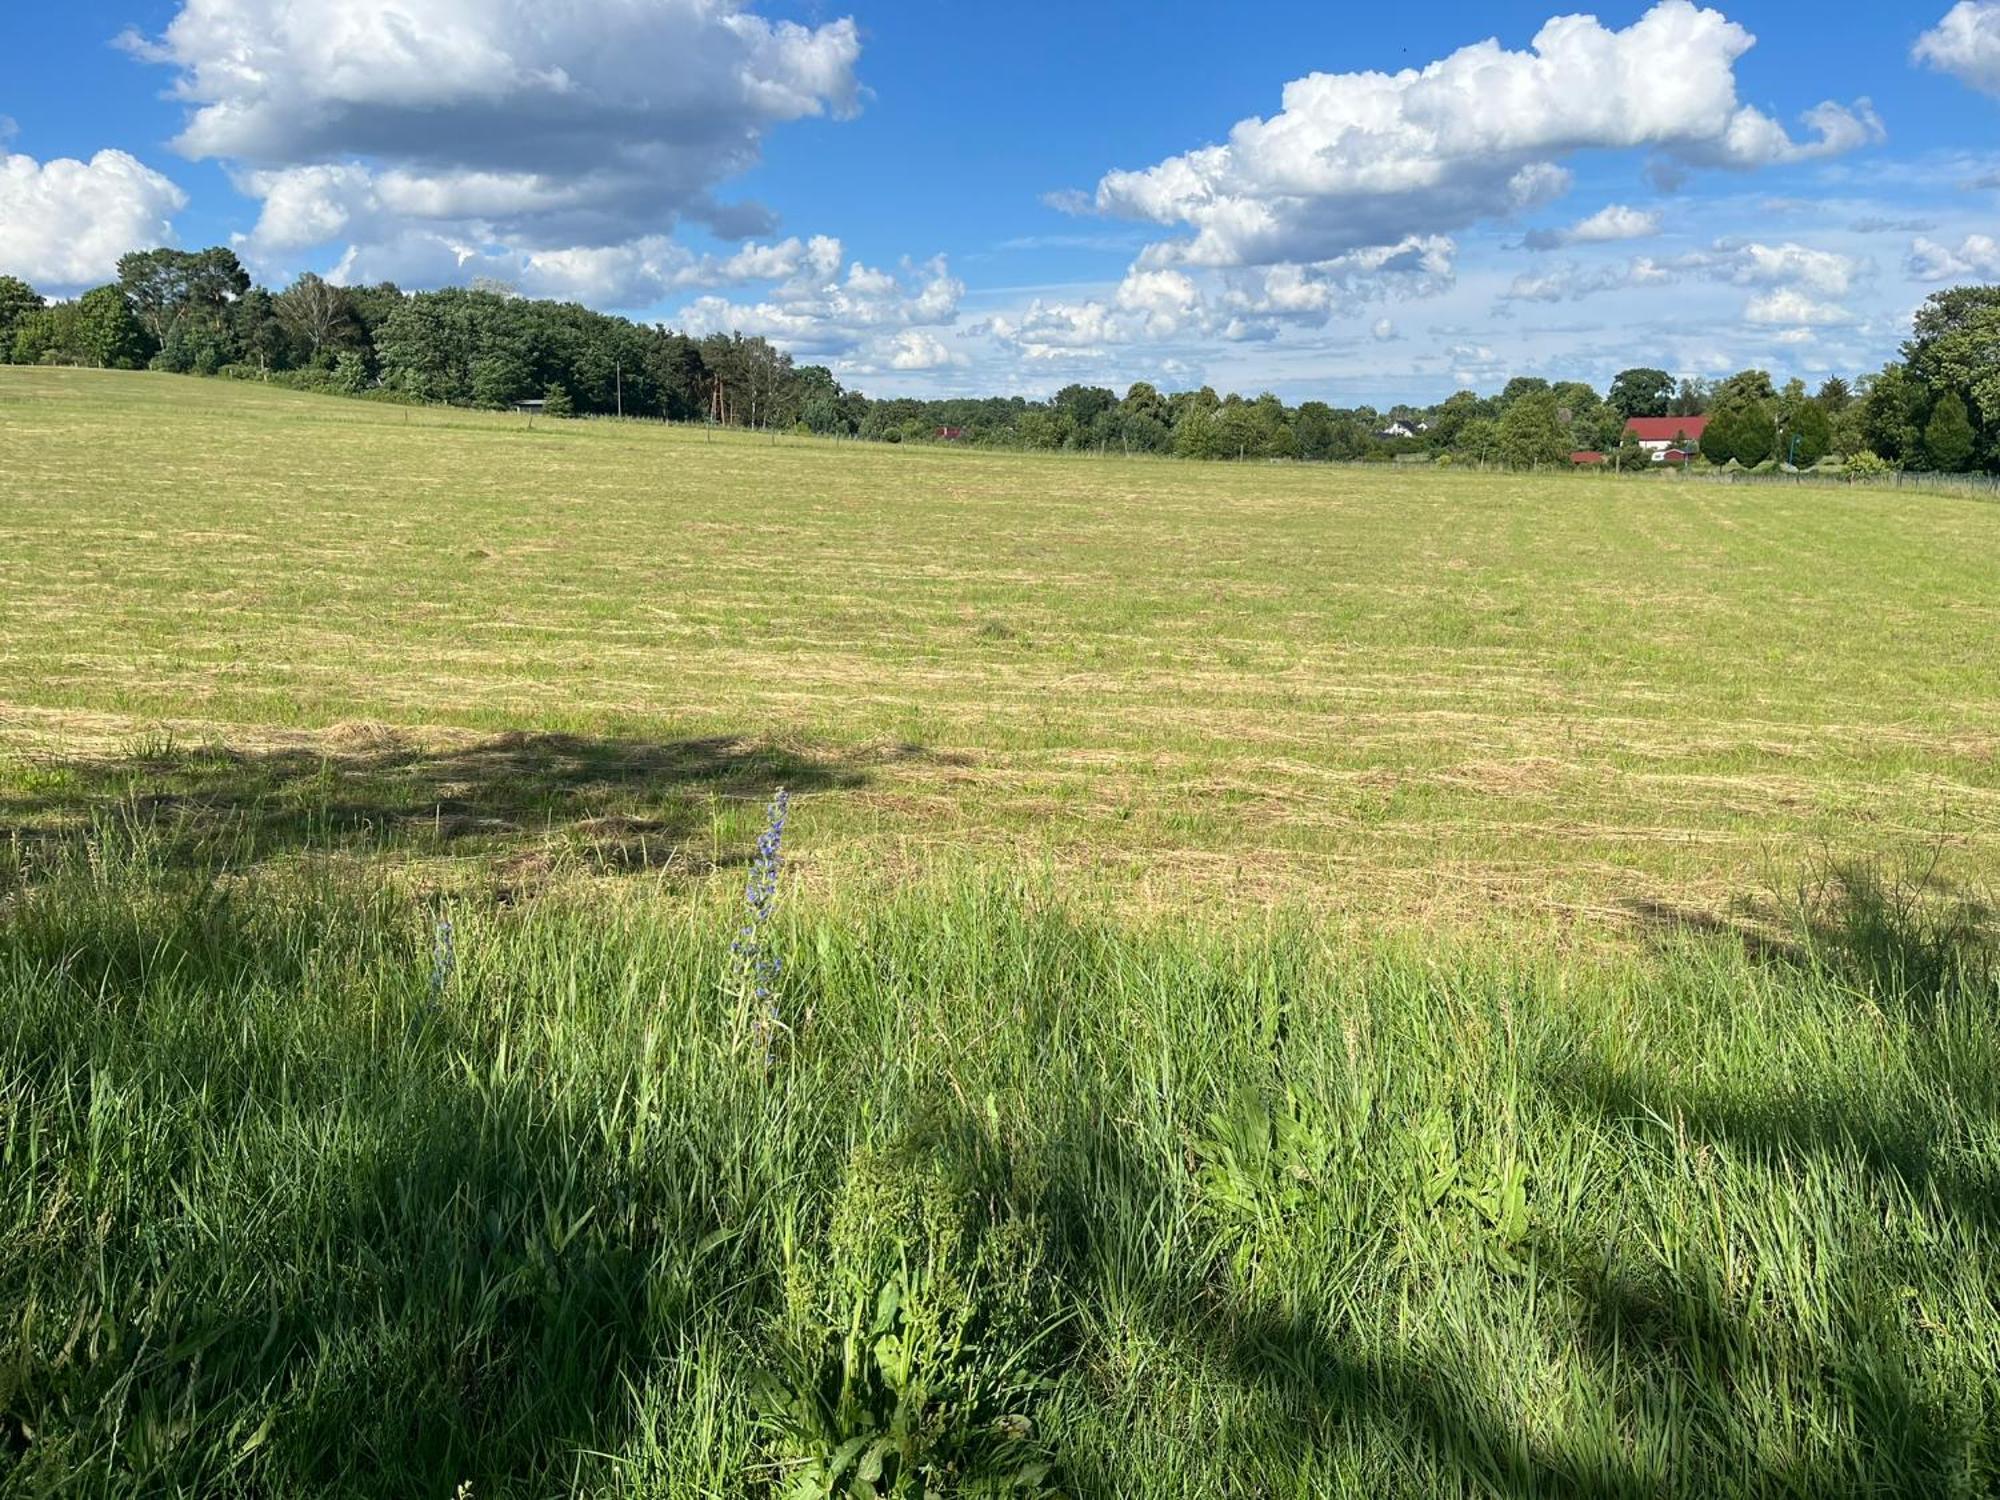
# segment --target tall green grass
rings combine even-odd
[[[108,823],[0,862],[0,1490],[11,1495],[626,1495],[976,1493],[1115,1495],[1979,1495],[2000,1485],[2000,999],[1979,914],[1927,925],[1888,887],[1851,876],[1819,893],[1792,949],[1751,953],[1727,935],[1668,937],[1651,954],[1615,960],[1343,946],[1303,921],[1229,930],[1087,918],[1032,893],[966,884],[780,913],[789,1040],[769,1065],[730,1004],[727,918],[684,904],[552,900],[453,910],[456,961],[434,986],[432,907],[328,860],[243,871],[162,858],[145,825]]]

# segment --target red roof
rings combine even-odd
[[[1654,417],[1629,417],[1624,429],[1640,441],[1674,442],[1683,435],[1692,442],[1698,442],[1708,422],[1707,416]]]
[[[1606,462],[1605,455],[1601,452],[1593,450],[1576,450],[1569,457],[1573,465],[1600,465]]]

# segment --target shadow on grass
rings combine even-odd
[[[1801,886],[1795,913],[1797,942],[1771,946],[1756,930],[1705,918],[1675,927],[1740,945],[1754,961],[1786,967],[1826,985],[1882,1029],[1884,1043],[1908,1054],[1897,1084],[1884,1087],[1882,1073],[1830,1079],[1817,1070],[1797,1080],[1771,1079],[1754,1088],[1662,1082],[1623,1065],[1591,1058],[1569,1058],[1541,1079],[1553,1097],[1582,1112],[1648,1131],[1663,1121],[1679,1121],[1695,1139],[1724,1143],[1777,1161],[1853,1155],[1893,1183],[1934,1194],[1943,1209],[2000,1229],[2000,1181],[1968,1142],[1968,1128],[2000,1120],[2000,1082],[1990,1041],[2000,1023],[2000,926],[1989,903],[1936,879],[1934,869],[1900,877],[1863,863],[1828,867]]]
[[[588,1455],[619,1451],[633,1420],[629,1391],[715,1317],[700,1242],[715,1225],[713,1184],[730,1171],[694,1139],[671,1141],[648,1171],[590,1116],[616,1099],[554,1096],[534,1069],[490,1065],[500,1038],[476,1012],[425,1005],[421,979],[398,995],[398,974],[422,974],[419,936],[372,927],[387,911],[270,909],[230,900],[206,907],[198,926],[151,933],[148,963],[107,983],[65,984],[55,967],[23,982],[38,945],[0,928],[0,989],[8,1031],[7,1088],[38,1120],[37,1151],[8,1167],[0,1201],[38,1203],[35,1222],[0,1233],[0,1489],[10,1494],[449,1494],[465,1479],[480,1496],[567,1493]],[[312,997],[314,973],[363,962],[383,972],[377,1008],[289,1014]],[[69,906],[70,945],[86,955],[121,944],[118,913],[84,899]],[[78,1110],[119,1161],[94,1168]]]
[[[1829,861],[1816,866],[1786,897],[1765,903],[1742,903],[1727,916],[1649,898],[1635,898],[1622,903],[1628,917],[1656,948],[1665,949],[1688,939],[1722,941],[1756,964],[1826,974],[1847,985],[1859,999],[1905,1016],[1918,1016],[1940,997],[1977,992],[2000,974],[2000,924],[1990,900],[1939,877],[1937,850],[1921,867],[1887,868],[1877,861]]]
[[[1526,1304],[1545,1347],[1567,1351],[1553,1410],[1483,1356],[1476,1317],[1462,1345],[1400,1346],[1390,1325],[1345,1325],[1336,1309],[1353,1288],[1311,1281],[1273,1293],[1233,1285],[1226,1266],[1191,1261],[1195,1274],[1164,1274],[1160,1240],[1131,1232],[1182,1192],[1163,1171],[1133,1160],[1114,1136],[1081,1122],[1071,1146],[1092,1164],[1068,1178],[1093,1188],[1060,1206],[1070,1236],[1071,1294],[1086,1307],[1118,1309],[1145,1328],[1145,1341],[1249,1398],[1228,1422],[1229,1435],[1256,1470],[1236,1477],[1242,1493],[1474,1494],[1525,1500],[1659,1500],[1665,1496],[1801,1497],[1842,1494],[1926,1497],[1960,1492],[1976,1453],[1994,1461],[1976,1410],[1942,1404],[1911,1377],[1923,1354],[1893,1287],[1831,1270],[1811,1292],[1827,1304],[1832,1331],[1757,1305],[1759,1293],[1729,1285],[1720,1263],[1689,1251],[1668,1271],[1619,1239],[1559,1241],[1539,1234],[1517,1279],[1496,1278],[1493,1334]],[[1149,1493],[1145,1468],[1129,1466],[1116,1443],[1066,1457],[1076,1492],[1105,1498]],[[1827,1445],[1798,1443],[1809,1428],[1841,1433]],[[1385,1275],[1388,1259],[1348,1270],[1356,1279]],[[1771,1420],[1774,1403],[1791,1405],[1791,1421]]]
[[[37,1310],[11,1326],[1,1312],[0,1474],[76,1492],[252,1492],[442,1493],[469,1477],[484,1496],[574,1488],[579,1454],[622,1453],[635,1440],[632,1392],[704,1347],[739,1384],[753,1373],[783,1273],[777,1235],[749,1231],[765,1201],[791,1194],[804,1237],[820,1233],[811,1191],[838,1191],[859,1108],[912,1106],[893,1085],[857,1100],[848,1085],[894,1077],[857,1054],[836,1057],[818,1120],[789,1119],[763,1091],[723,1101],[713,1075],[621,1061],[599,1079],[580,1064],[560,1081],[506,1047],[531,1045],[533,1028],[450,1007],[409,1029],[395,1006],[300,1021],[286,1007],[328,965],[422,975],[421,937],[390,918],[340,923],[226,902],[197,909],[200,947],[148,955],[112,983],[48,986],[56,956],[119,943],[112,916],[64,906],[62,942],[25,946],[0,927],[0,995],[9,997],[6,1079],[47,1121],[35,1150],[68,1149],[85,1201],[9,1221],[29,1225],[0,1257],[0,1303]],[[1039,1372],[1112,1405],[1132,1392],[1094,1379],[1125,1328],[1239,1399],[1233,1431],[1174,1431],[1183,1448],[1228,1443],[1259,1466],[1222,1493],[1305,1493],[1350,1461],[1391,1493],[1628,1500],[1664,1495],[1950,1494],[1972,1438],[1912,1385],[1909,1333],[1882,1288],[1832,1266],[1808,1286],[1838,1313],[1817,1327],[1763,1303],[1700,1252],[1653,1263],[1615,1236],[1532,1234],[1527,1264],[1480,1284],[1462,1345],[1404,1343],[1356,1284],[1388,1273],[1394,1225],[1356,1219],[1345,1266],[1296,1265],[1268,1284],[1244,1277],[1198,1231],[1203,1191],[1191,1161],[1134,1144],[1118,1089],[1081,1087],[1039,1098],[1021,1162],[990,1100],[985,1115],[936,1080],[910,1140],[937,1165],[914,1180],[972,1200],[1012,1198],[1005,1220],[1046,1226],[1051,1309],[1069,1320],[1034,1356]],[[1543,1074],[1535,1107],[1574,1129],[1630,1133],[1632,1154],[1658,1155],[1666,1120],[1691,1141],[1753,1151],[1784,1173],[1833,1155],[1897,1183],[1938,1189],[1934,1231],[1991,1244],[1993,1185],[1960,1175],[1948,1156],[1950,1091],[1989,1127],[1995,1082],[1964,1038],[1993,1020],[1978,943],[1957,937],[1947,968],[1921,968],[1929,928],[1882,937],[1865,901],[1851,938],[1858,952],[1902,954],[1866,992],[1919,1051],[1926,1091],[1700,1092],[1593,1064]],[[1546,1409],[1536,1430],[1476,1338],[1512,1318],[1589,1371],[1604,1410]],[[1113,1409],[1090,1447],[1049,1431],[1071,1492],[1107,1497],[1156,1492],[1142,1456],[1153,1433],[1117,1430]],[[1793,1396],[1838,1443],[1787,1453],[1753,1408],[1771,1360],[1803,1385]],[[655,1112],[653,1141],[641,1152],[615,1119],[630,1091],[669,1084],[686,1095]],[[1911,973],[1950,975],[1934,1000],[1904,1013]],[[1139,1400],[1124,1421],[1181,1417]],[[421,976],[403,1009],[423,1012]]]
[[[716,809],[728,801],[759,803],[781,786],[799,794],[860,786],[868,773],[861,763],[730,737],[657,742],[545,733],[510,733],[442,748],[417,745],[386,729],[330,735],[321,746],[246,750],[157,739],[114,759],[73,759],[0,769],[0,846],[11,837],[29,850],[93,824],[133,828],[167,862],[190,867],[240,869],[296,852],[458,853],[491,855],[500,877],[530,884],[542,866],[566,857],[597,873],[650,871],[701,872],[741,856],[713,843]]]

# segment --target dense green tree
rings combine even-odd
[[[14,361],[25,364],[44,363],[120,369],[139,369],[146,355],[146,337],[118,286],[95,287],[73,301],[55,303],[23,318],[17,328],[11,353]]]
[[[533,374],[527,362],[510,348],[494,347],[478,355],[470,365],[469,392],[473,404],[492,409],[503,409],[515,402],[528,398],[528,393],[535,389]]]
[[[1215,434],[1219,457],[1236,459],[1253,458],[1261,455],[1264,431],[1257,412],[1251,405],[1233,396],[1225,399],[1215,418]]]
[[[1299,456],[1310,461],[1322,461],[1335,457],[1336,419],[1333,411],[1325,402],[1307,401],[1298,407],[1294,417],[1293,430]]]
[[[1120,416],[1127,421],[1139,418],[1146,418],[1166,427],[1172,418],[1168,402],[1151,383],[1140,381],[1132,384],[1119,406]]]
[[[353,298],[346,288],[333,285],[312,272],[301,274],[287,289],[273,299],[275,315],[292,338],[304,363],[316,366],[329,363],[361,333]]]
[[[1965,403],[1955,390],[1947,389],[1935,402],[1924,432],[1924,455],[1929,468],[1940,473],[1959,473],[1970,469],[1975,452],[1976,436]]]
[[[28,313],[18,321],[10,356],[11,362],[19,364],[77,364],[85,362],[77,327],[77,304],[73,301],[56,303]]]
[[[1793,413],[1790,422],[1780,436],[1784,449],[1781,456],[1800,467],[1811,467],[1833,450],[1833,434],[1832,423],[1825,409],[1815,397],[1800,404]]]
[[[1177,457],[1195,459],[1211,459],[1224,456],[1235,456],[1233,450],[1225,453],[1215,410],[1200,404],[1193,404],[1185,408],[1174,428],[1173,452]]]
[[[1100,425],[1101,420],[1115,412],[1119,400],[1111,390],[1074,383],[1057,392],[1051,403],[1052,409],[1063,422],[1064,446],[1096,447],[1112,430]]]
[[[1539,377],[1516,376],[1510,379],[1497,399],[1502,406],[1509,405],[1525,397],[1547,392],[1550,388],[1549,380]]]
[[[369,388],[369,378],[366,361],[358,350],[345,350],[337,355],[333,368],[328,378],[331,389],[348,394],[358,394]]]
[[[1018,427],[1019,439],[1023,446],[1036,450],[1056,450],[1065,446],[1071,429],[1060,414],[1044,407],[1035,407],[1022,414]]]
[[[1803,380],[1795,377],[1786,382],[1777,392],[1773,414],[1778,427],[1781,431],[1789,431],[1801,410],[1810,399]]]
[[[1674,416],[1696,416],[1705,414],[1709,409],[1712,393],[1708,382],[1692,378],[1684,378],[1680,383],[1664,414]]]
[[[1852,388],[1844,378],[1834,375],[1827,378],[1822,384],[1815,398],[1830,418],[1837,419],[1852,403],[1854,398]]]
[[[1430,417],[1429,440],[1435,448],[1445,452],[1456,448],[1460,435],[1468,422],[1491,415],[1492,404],[1468,390],[1461,390],[1454,393],[1434,409]]]
[[[1514,399],[1500,418],[1498,432],[1499,450],[1504,462],[1515,468],[1566,464],[1572,449],[1570,433],[1560,414],[1557,397],[1551,389],[1528,390]]]
[[[1858,399],[1851,399],[1832,421],[1832,452],[1844,459],[1868,449],[1864,428],[1864,407]]]
[[[1703,459],[1716,466],[1725,465],[1736,457],[1736,434],[1737,409],[1725,407],[1708,413],[1708,420],[1699,444],[1699,450]]]
[[[46,304],[41,295],[24,280],[11,276],[0,276],[0,364],[11,359],[14,342],[20,326],[31,315],[42,311]]]
[[[1735,460],[1746,467],[1754,467],[1774,457],[1777,449],[1777,427],[1770,405],[1761,401],[1748,401],[1736,407],[1732,443]]]
[[[230,306],[229,319],[232,341],[239,359],[262,370],[283,369],[293,365],[294,341],[276,311],[276,300],[266,288],[253,286]]]
[[[1613,380],[1605,401],[1623,419],[1634,417],[1656,417],[1666,415],[1676,393],[1676,381],[1665,371],[1649,367],[1638,367],[1620,372]]]
[[[1777,423],[1774,415],[1780,399],[1767,371],[1746,370],[1719,383],[1712,392],[1706,429],[1699,448],[1703,457],[1718,466],[1733,460],[1744,467],[1754,467],[1773,457],[1777,449]],[[1803,400],[1802,385],[1795,394]]]
[[[222,246],[192,252],[163,248],[128,253],[117,262],[119,283],[140,323],[155,346],[165,347],[178,330],[184,348],[201,348],[217,340],[226,326],[228,305],[250,290],[251,281],[234,252]]]
[[[1460,429],[1452,451],[1454,455],[1468,462],[1482,465],[1503,462],[1499,423],[1492,418],[1481,416],[1467,421]]]
[[[1892,363],[1871,379],[1867,392],[1860,401],[1862,448],[1897,466],[1922,463],[1922,434],[1926,409],[1925,390],[1904,365]]]
[[[146,336],[121,289],[113,284],[86,291],[76,302],[76,335],[79,349],[87,361],[103,368],[118,369],[138,369],[145,360]]]
[[[1949,391],[1958,394],[1974,431],[1974,456],[2000,469],[2000,286],[1966,286],[1936,293],[1926,300],[1915,316],[1912,337],[1903,347],[1904,358],[1913,378],[1924,387],[1933,406]]]
[[[1749,403],[1775,403],[1778,394],[1769,372],[1759,369],[1746,369],[1718,383],[1709,394],[1709,407],[1711,411],[1726,405]]]

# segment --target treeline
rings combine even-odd
[[[522,299],[499,290],[474,288],[408,294],[391,283],[345,288],[308,273],[277,294],[254,284],[232,251],[216,248],[195,252],[152,250],[122,257],[118,282],[51,305],[18,279],[0,277],[0,351],[19,363],[66,363],[260,379],[302,388],[492,408],[538,399],[552,414],[615,414],[787,429],[803,422],[820,432],[856,427],[866,401],[842,391],[824,366],[799,366],[765,340],[718,335],[700,339],[563,303]]]
[[[1040,450],[1118,452],[1226,460],[1425,461],[1516,467],[1568,465],[1579,452],[1634,469],[1652,461],[1625,428],[1628,417],[1707,416],[1696,462],[1754,468],[1787,464],[2000,472],[2000,286],[1942,291],[1925,302],[1899,360],[1853,381],[1834,376],[1814,391],[1752,369],[1719,381],[1678,380],[1657,367],[1624,370],[1603,394],[1585,382],[1518,377],[1493,397],[1462,390],[1435,406],[1345,407],[1197,390],[1167,393],[1141,381],[1123,392],[1075,383],[1050,398],[873,399],[842,387],[824,365],[801,365],[761,337],[691,335],[490,287],[407,293],[393,285],[339,287],[309,273],[278,293],[255,285],[231,250],[133,252],[119,261],[117,282],[53,304],[16,278],[0,277],[0,359],[235,376],[386,399],[501,408],[532,399],[553,415],[623,415],[899,442],[947,441]]]

